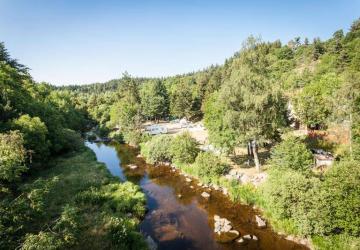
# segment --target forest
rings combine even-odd
[[[154,78],[131,77],[126,71],[121,78],[104,83],[56,87],[46,83],[38,83],[33,80],[27,67],[11,58],[2,42],[0,46],[0,249],[77,249],[84,247],[115,249],[138,249],[147,248],[137,226],[145,213],[145,198],[139,187],[129,182],[119,183],[83,144],[85,133],[94,127],[99,135],[140,148],[141,154],[151,164],[171,162],[187,173],[197,177],[203,182],[226,186],[233,201],[260,206],[276,230],[310,239],[315,249],[359,249],[360,243],[360,19],[354,21],[348,31],[337,30],[329,40],[321,41],[318,37],[311,41],[297,37],[285,44],[279,41],[267,42],[253,36],[244,41],[241,49],[221,65],[214,65],[199,71],[170,77]],[[183,118],[192,121],[202,121],[209,134],[209,143],[221,151],[220,155],[199,150],[197,142],[186,133],[174,137],[167,135],[150,136],[142,130],[144,122],[170,121]],[[258,188],[226,180],[222,177],[231,169],[227,159],[240,147],[250,148],[250,162],[259,172],[266,171],[269,178]],[[313,171],[313,147],[331,152],[335,159],[334,165],[326,171]],[[305,136],[294,136],[294,126],[310,132]],[[339,136],[329,139],[326,135],[333,131]],[[263,151],[270,153],[268,157],[262,158]],[[90,231],[96,231],[89,240]]]

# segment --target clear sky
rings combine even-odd
[[[311,38],[318,37],[325,39],[330,37],[335,30],[342,29],[347,31],[353,21],[360,16],[360,0],[335,0],[267,1],[253,0],[249,1],[205,0],[147,0],[119,1],[65,0],[0,0],[0,41],[4,41],[11,55],[30,68],[34,79],[38,81],[46,81],[56,85],[101,82],[120,77],[124,70],[135,76],[165,76],[189,72],[201,69],[212,64],[220,64],[241,48],[241,43],[250,35],[259,35],[266,41],[280,40],[284,43],[297,36]]]

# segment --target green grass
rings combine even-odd
[[[139,187],[129,182],[121,183],[117,177],[113,177],[107,169],[104,164],[97,162],[94,154],[89,148],[84,148],[79,152],[75,152],[65,157],[60,157],[52,161],[46,169],[38,171],[27,182],[24,187],[33,185],[40,179],[44,181],[53,181],[45,198],[45,204],[41,218],[34,220],[34,223],[27,227],[32,234],[35,235],[41,232],[48,232],[52,233],[54,223],[59,220],[64,209],[67,206],[73,207],[77,212],[77,230],[76,238],[73,242],[62,247],[68,249],[126,249],[131,248],[142,249],[146,248],[144,241],[141,235],[138,231],[138,225],[145,212],[145,197]],[[66,241],[64,237],[61,240]]]
[[[356,250],[360,249],[360,238],[353,237],[343,234],[339,235],[327,236],[316,236],[312,237],[312,241],[313,245],[316,250]]]

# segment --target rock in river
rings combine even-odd
[[[265,220],[264,220],[260,217],[257,215],[255,215],[256,222],[258,227],[260,228],[264,228],[266,227],[266,223]]]
[[[137,165],[131,164],[129,165],[128,165],[130,169],[136,169],[139,167]]]
[[[227,243],[233,241],[239,237],[239,232],[235,230],[230,230],[230,231],[219,234],[215,234],[215,237],[216,241],[223,243]]]
[[[210,196],[210,194],[206,192],[204,192],[200,195],[205,198],[209,198]]]

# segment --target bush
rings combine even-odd
[[[124,137],[122,133],[119,131],[114,131],[109,133],[109,137],[116,141],[120,143],[124,143],[125,141],[124,142]]]
[[[327,230],[330,232],[336,229],[344,231],[349,234],[357,237],[360,233],[360,173],[359,162],[355,161],[345,161],[334,165],[325,175],[324,188],[324,195],[328,206],[328,217],[327,217],[329,226],[332,226]]]
[[[125,142],[132,146],[136,147],[140,146],[139,145],[142,141],[142,133],[140,131],[136,130],[126,130],[128,131],[123,131],[123,134]]]
[[[21,248],[23,250],[55,250],[64,248],[62,241],[57,237],[53,234],[49,232],[42,232],[42,231],[37,234],[27,234],[24,242]]]
[[[174,161],[176,162],[189,164],[194,162],[195,159],[199,152],[198,144],[195,139],[193,139],[189,133],[186,132],[182,134],[175,137],[171,146],[170,151]]]
[[[136,232],[136,225],[134,221],[130,219],[126,218],[110,217],[107,223],[107,236],[111,243],[110,249],[118,249],[122,250],[131,249],[147,249],[147,246],[140,233]]]
[[[195,162],[193,166],[196,170],[197,174],[201,179],[203,182],[210,183],[212,179],[216,179],[223,174],[229,170],[229,166],[225,164],[222,163],[218,156],[214,155],[213,153],[207,152],[200,152],[196,158]]]
[[[288,137],[279,144],[272,149],[271,154],[270,164],[276,168],[287,169],[291,169],[301,171],[309,171],[313,163],[313,157],[311,152],[307,148],[304,142],[298,137],[292,136]]]
[[[263,193],[266,206],[270,213],[278,220],[291,219],[296,223],[298,229],[298,233],[302,235],[322,234],[325,230],[326,224],[324,209],[327,205],[321,195],[321,184],[320,180],[314,177],[308,177],[298,172],[292,170],[284,171],[274,170],[269,174],[269,178],[262,188]]]
[[[83,147],[83,145],[81,135],[73,130],[69,129],[63,129],[62,132],[61,147],[62,145],[62,152],[66,152],[77,151]]]
[[[24,142],[22,134],[17,131],[12,131],[5,134],[0,134],[0,182],[5,181],[10,183],[19,179],[22,174],[27,171],[27,167],[25,166],[26,152],[24,146],[23,147]]]
[[[172,136],[166,135],[159,135],[158,136],[154,136],[151,140],[143,144],[142,145],[141,150],[141,154],[145,157],[147,162],[151,164],[154,164],[160,162],[171,161],[172,158],[170,149],[172,144],[173,138]]]
[[[28,115],[22,115],[17,119],[13,120],[11,125],[14,130],[19,130],[23,134],[24,140],[24,144],[25,148],[32,151],[32,160],[39,162],[45,161],[49,155],[49,149],[50,143],[47,138],[48,130],[44,122],[43,123],[39,117],[31,117]]]

